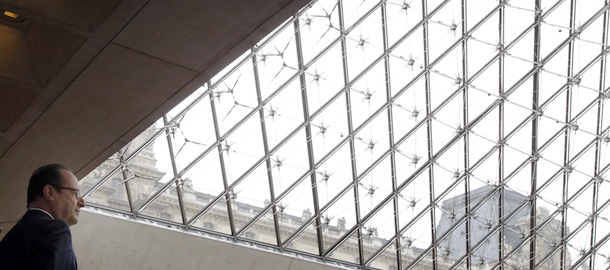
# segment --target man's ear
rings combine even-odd
[[[54,200],[56,196],[56,191],[53,186],[49,185],[45,185],[43,189],[43,197],[47,200]]]

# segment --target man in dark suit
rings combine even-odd
[[[50,164],[37,169],[31,176],[28,188],[27,204],[28,210],[20,220],[5,236],[0,243],[0,269],[6,270],[17,269],[77,269],[77,262],[72,246],[71,233],[69,227],[77,223],[80,208],[85,206],[85,200],[80,196],[78,181],[74,175],[67,167],[57,164]]]

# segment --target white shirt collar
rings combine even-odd
[[[48,212],[42,209],[38,208],[29,208],[29,210],[35,210],[40,211],[45,213],[50,217],[53,219],[55,218]]]

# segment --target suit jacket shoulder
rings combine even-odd
[[[26,212],[23,218],[9,231],[0,244],[0,269],[77,269],[76,260],[73,250],[72,245],[71,233],[69,227],[65,222],[58,220],[54,220],[45,213],[35,210],[31,210]]]

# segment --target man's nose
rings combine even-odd
[[[82,197],[80,198],[79,198],[78,202],[78,206],[81,207],[87,206],[86,205],[85,201]]]

